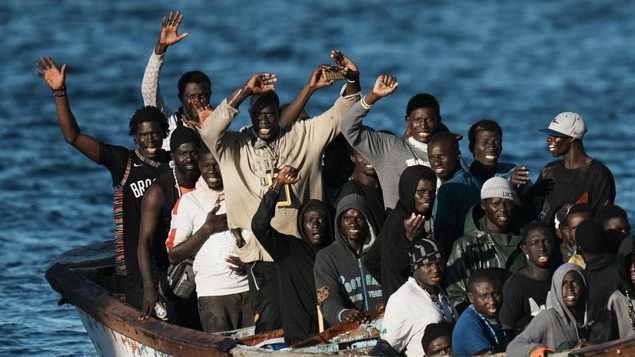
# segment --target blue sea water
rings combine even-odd
[[[272,71],[279,76],[278,90],[283,101],[290,101],[318,63],[328,63],[329,49],[339,48],[356,61],[361,70],[365,92],[371,87],[377,74],[385,72],[397,75],[400,84],[397,94],[380,102],[366,120],[369,125],[402,133],[405,104],[411,95],[425,90],[440,98],[444,122],[453,130],[466,135],[469,124],[482,117],[496,118],[504,129],[504,160],[528,165],[534,178],[541,167],[550,160],[543,135],[537,132],[559,111],[581,112],[590,127],[584,144],[591,155],[603,161],[615,173],[619,204],[635,214],[635,130],[634,126],[635,60],[635,3],[624,1],[536,1],[530,2],[470,1],[334,1],[330,2],[182,1],[29,1],[7,0],[0,2],[0,31],[2,38],[0,77],[0,143],[0,188],[0,355],[57,356],[95,355],[95,351],[72,307],[56,305],[59,297],[43,278],[47,261],[70,248],[111,237],[112,222],[110,177],[107,171],[83,157],[65,143],[56,124],[53,96],[36,74],[34,63],[39,56],[53,56],[58,63],[68,63],[67,86],[73,109],[82,130],[105,142],[132,145],[126,129],[132,112],[141,105],[140,86],[142,74],[158,33],[161,17],[172,9],[181,9],[186,17],[181,29],[191,36],[169,49],[161,83],[164,96],[171,107],[177,108],[176,83],[181,72],[199,68],[212,76],[215,104],[256,71]],[[309,113],[320,113],[337,97],[336,87],[316,93],[308,105]],[[247,123],[246,114],[241,113],[234,127]]]

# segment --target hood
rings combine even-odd
[[[585,288],[585,316],[584,320],[586,325],[588,302],[588,285],[582,269],[575,264],[565,263],[558,268],[554,273],[552,280],[551,287],[547,297],[547,305],[554,309],[567,324],[574,327],[578,325],[573,314],[565,304],[564,304],[562,292],[562,285],[565,275],[571,271],[577,272],[582,278]]]
[[[617,256],[619,280],[619,289],[623,292],[628,289],[632,294],[635,288],[632,283],[629,270],[633,252],[633,248],[634,244],[632,239],[627,237],[627,238],[623,240],[619,248]]]
[[[303,224],[304,214],[308,211],[314,211],[321,210],[325,212],[327,216],[326,224],[328,225],[329,240],[324,242],[323,247],[327,246],[333,239],[333,228],[331,224],[331,212],[326,204],[322,201],[315,199],[311,199],[302,204],[298,212],[297,219],[297,228],[301,239],[306,241],[306,238],[304,234]]]
[[[342,214],[349,209],[354,208],[363,213],[368,231],[368,235],[363,246],[363,252],[367,251],[375,241],[375,236],[368,221],[368,215],[364,206],[365,201],[363,197],[356,193],[350,193],[341,198],[337,203],[334,225],[334,229],[335,241],[342,243],[352,252],[352,249],[348,241],[342,233],[339,226],[339,222]]]
[[[406,168],[401,175],[399,182],[399,199],[398,204],[409,214],[415,211],[415,201],[414,197],[418,183],[421,178],[432,178],[436,179],[434,172],[428,167],[421,165],[414,165]]]

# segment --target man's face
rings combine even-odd
[[[376,174],[375,168],[360,154],[357,151],[353,150],[351,154],[351,160],[355,166],[354,170],[362,173],[367,176],[375,176]]]
[[[194,171],[198,169],[198,148],[195,144],[191,143],[183,143],[176,148],[175,152],[172,153],[172,158],[174,161],[175,167],[182,173]]]
[[[502,303],[502,295],[498,284],[488,281],[484,281],[475,283],[468,293],[468,297],[471,303],[473,304],[476,311],[489,318],[496,318],[500,307]]]
[[[615,217],[608,219],[603,227],[608,236],[618,237],[623,239],[628,237],[630,233],[631,228],[630,224],[626,218],[622,217]]]
[[[512,200],[496,197],[494,198],[489,198],[481,201],[481,207],[485,214],[487,220],[492,224],[498,228],[499,232],[505,232],[507,231],[512,220],[512,216],[515,205]]]
[[[277,106],[274,104],[270,104],[266,106],[258,109],[251,113],[252,120],[252,124],[259,138],[265,141],[269,141],[273,140],[277,137],[279,130],[279,112]]]
[[[440,336],[431,341],[427,348],[425,350],[427,356],[431,357],[442,356],[447,356],[451,355],[451,342],[449,336]]]
[[[482,164],[482,165],[490,167],[496,166],[499,158],[502,152],[502,139],[498,132],[485,130],[476,131],[473,149],[473,153],[474,159]]]
[[[218,191],[223,189],[223,183],[221,174],[220,169],[217,162],[211,153],[207,153],[200,157],[198,162],[200,173],[203,178],[210,189]]]
[[[436,194],[436,182],[425,179],[420,179],[417,184],[415,195],[415,208],[416,212],[425,216],[430,217],[431,212],[434,205]]]
[[[198,115],[193,109],[191,102],[195,99],[201,98],[203,103],[209,104],[211,93],[202,84],[198,83],[190,82],[185,85],[182,95],[182,105],[185,115],[189,118],[196,120],[198,119]]]
[[[137,124],[137,128],[134,140],[139,150],[142,154],[144,156],[151,159],[156,158],[161,149],[163,137],[163,133],[159,123],[155,121],[145,121]]]
[[[552,247],[548,234],[544,229],[533,229],[528,235],[524,245],[521,246],[523,252],[529,256],[529,261],[535,265],[542,268],[548,268]]]
[[[576,240],[575,238],[577,226],[586,220],[590,219],[591,215],[587,213],[579,212],[581,213],[572,213],[567,216],[567,222],[566,227],[568,231],[568,238],[571,242],[575,242]]]
[[[421,284],[427,287],[431,288],[440,285],[443,278],[444,268],[444,264],[440,259],[434,258],[430,258],[423,261],[414,273],[414,278]]]
[[[569,137],[551,135],[546,138],[546,140],[548,147],[548,151],[555,157],[563,155],[568,151],[570,147],[573,140]]]
[[[307,239],[309,244],[316,246],[322,246],[329,239],[328,224],[328,217],[325,212],[318,210],[311,210],[303,213],[303,222],[302,226],[305,239]]]
[[[363,244],[366,238],[366,225],[365,218],[362,212],[354,208],[350,208],[344,212],[341,216],[339,223],[341,232],[347,240],[353,242],[357,242]]]
[[[435,173],[438,179],[445,181],[449,177],[451,177],[457,169],[459,157],[454,145],[448,141],[438,141],[433,144],[428,146],[428,155],[431,166]]]
[[[435,111],[432,108],[424,107],[413,110],[406,116],[408,128],[408,133],[416,140],[420,142],[427,143],[429,138],[436,132],[439,126],[439,119]]]
[[[562,293],[564,304],[568,307],[575,307],[580,303],[584,303],[585,298],[584,296],[585,292],[585,288],[582,277],[581,278],[580,274],[574,271],[570,271],[564,276],[562,286]]]

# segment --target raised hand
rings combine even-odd
[[[395,92],[398,86],[398,83],[395,77],[385,74],[381,74],[377,79],[372,90],[372,93],[379,97],[384,97],[390,95]]]
[[[64,89],[65,85],[66,64],[62,65],[61,69],[56,65],[51,57],[45,57],[38,60],[37,65],[39,74],[53,91],[57,90]]]
[[[332,80],[326,79],[322,72],[325,70],[329,70],[332,66],[321,64],[313,71],[309,79],[308,86],[313,90],[318,90],[331,85],[336,81]]]
[[[331,51],[330,56],[337,66],[342,72],[346,79],[351,80],[357,80],[359,77],[359,73],[358,68],[352,60],[348,57],[343,54],[340,50],[335,49]]]
[[[162,22],[161,30],[159,36],[157,48],[161,47],[163,50],[163,52],[170,46],[180,41],[189,35],[189,33],[178,34],[178,29],[183,20],[184,17],[182,13],[178,11],[174,11],[163,17]]]
[[[364,98],[365,102],[369,105],[373,104],[383,97],[390,95],[397,89],[398,83],[395,77],[386,74],[382,74],[377,78],[373,88],[371,92]]]
[[[412,213],[408,218],[404,220],[404,228],[406,237],[409,241],[413,241],[419,237],[423,231],[424,228],[425,218],[423,215]]]
[[[280,170],[276,178],[276,182],[282,185],[285,184],[294,184],[298,182],[300,178],[299,171],[295,168],[289,165],[284,165]]]
[[[265,93],[271,91],[275,90],[275,82],[277,82],[277,78],[275,74],[271,73],[257,73],[252,76],[247,82],[244,87],[243,90],[247,92],[246,94],[251,95],[257,95]]]

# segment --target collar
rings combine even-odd
[[[256,130],[253,126],[247,129],[247,131],[251,137],[251,141],[255,149],[263,149],[269,146],[269,143],[263,140],[257,135]]]

